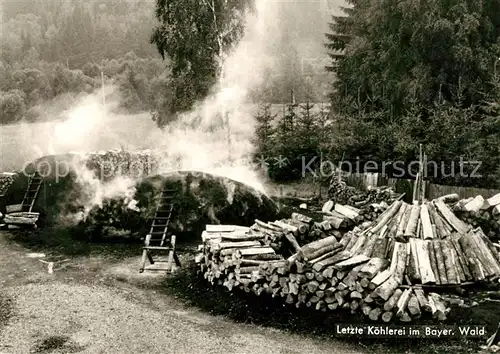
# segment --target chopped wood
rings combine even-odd
[[[302,214],[293,212],[290,217],[294,220],[307,224],[311,225],[313,223],[313,219],[312,218]]]
[[[496,207],[494,206],[500,205],[500,193],[497,194],[491,197],[486,200],[484,205],[484,209],[487,209],[491,207]]]
[[[469,226],[455,216],[445,203],[441,200],[436,200],[438,201],[434,201],[434,204],[439,211],[445,219],[458,233],[463,234],[468,232],[470,228]]]
[[[435,238],[435,236],[433,232],[432,225],[430,218],[429,211],[428,207],[425,204],[421,206],[420,211],[420,217],[424,239],[431,239]]]
[[[389,261],[383,258],[371,258],[368,263],[365,264],[358,274],[361,277],[371,279],[377,274],[382,271],[386,269],[389,265]]]
[[[337,203],[334,208],[335,211],[352,220],[354,220],[360,215],[349,208]]]
[[[389,299],[385,302],[383,307],[385,311],[392,311],[398,302],[399,299],[403,293],[404,292],[400,289],[396,289]]]
[[[477,195],[473,200],[468,203],[464,205],[464,210],[471,212],[476,212],[480,210],[483,206],[485,202],[485,200],[481,195]]]
[[[408,220],[404,234],[405,237],[418,237],[417,233],[417,229],[419,220],[420,212],[420,206],[418,205],[412,205],[411,207],[411,211],[410,216]]]
[[[387,300],[398,287],[402,284],[404,272],[405,271],[407,254],[406,247],[401,244],[400,247],[395,247],[397,250],[397,264],[394,270],[394,272],[389,279],[374,290],[374,294],[383,299],[383,300]]]
[[[414,293],[418,301],[419,305],[421,309],[427,312],[431,312],[431,307],[427,298],[426,298],[423,290],[415,288],[414,291]]]
[[[405,289],[402,294],[399,298],[397,304],[397,309],[396,316],[398,317],[402,317],[403,313],[405,313],[406,312],[411,293],[411,289]]]
[[[359,264],[366,263],[370,258],[363,255],[357,255],[353,257],[342,261],[334,265],[334,268],[340,270],[359,265]]]
[[[322,208],[322,212],[330,212],[334,206],[334,202],[330,200],[326,202],[325,203]]]

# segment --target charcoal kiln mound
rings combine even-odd
[[[145,225],[149,227],[149,221],[154,215],[156,207],[156,201],[164,188],[176,190],[175,206],[171,222],[171,230],[181,236],[179,240],[188,239],[196,240],[200,232],[204,230],[206,224],[231,224],[250,225],[254,223],[255,219],[272,220],[276,218],[279,212],[277,204],[267,196],[253,188],[240,182],[224,177],[197,171],[176,171],[170,173],[149,177],[138,183],[136,187],[135,199]]]
[[[142,155],[121,152],[114,154],[103,153],[86,156],[75,154],[54,155],[41,158],[31,163],[13,176],[8,176],[8,187],[0,201],[0,212],[6,215],[6,206],[21,204],[29,184],[29,176],[38,171],[44,178],[33,207],[32,211],[41,214],[37,222],[38,227],[52,227],[69,230],[72,235],[91,240],[140,241],[148,232],[155,213],[158,200],[164,188],[176,189],[176,205],[172,216],[170,230],[178,236],[178,241],[189,239],[190,235],[198,235],[204,229],[206,224],[233,223],[244,225],[251,225],[255,219],[272,220],[276,218],[279,212],[279,206],[267,196],[251,187],[225,177],[194,171],[178,171],[165,174],[146,175],[149,171],[113,171],[118,176],[124,177],[121,182],[109,177],[109,170],[102,179],[103,166],[109,167],[115,165],[104,162],[115,159],[122,166],[150,166],[146,164],[133,163],[139,159],[144,159]],[[114,193],[107,193],[113,188],[119,191]]]

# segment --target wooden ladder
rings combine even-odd
[[[174,213],[175,198],[177,190],[175,189],[168,189],[164,188],[158,202],[154,218],[153,219],[149,233],[145,236],[145,244],[143,247],[143,252],[141,262],[141,266],[139,272],[141,273],[145,270],[159,270],[171,273],[172,267],[174,261],[177,266],[181,265],[175,250],[176,235],[170,235],[170,240],[168,240],[168,228],[173,211]],[[153,258],[153,251],[160,252],[168,252],[168,257],[166,261],[160,258]],[[148,259],[151,265],[158,263],[166,263],[166,268],[160,268],[152,267],[146,268],[146,262]]]
[[[36,172],[30,176],[27,189],[22,202],[22,212],[32,212],[33,207],[34,205],[40,189],[43,182],[43,177],[37,172]]]

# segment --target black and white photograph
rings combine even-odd
[[[0,0],[0,354],[226,354],[481,354],[500,353],[500,0]]]

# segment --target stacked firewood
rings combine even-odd
[[[338,240],[347,232],[360,223],[371,220],[388,208],[388,204],[374,204],[362,210],[351,207],[338,204],[333,205],[333,202],[329,201],[324,204],[321,212],[322,220],[316,220],[311,217],[298,213],[292,213],[290,219],[284,219],[266,223],[259,220],[255,220],[255,224],[251,226],[251,230],[266,234],[266,243],[277,252],[285,254],[287,250],[296,250],[299,248],[298,243],[303,244],[330,236],[335,236]]]
[[[156,173],[157,164],[151,153],[147,150],[143,151],[131,152],[123,150],[111,150],[107,151],[103,151],[86,155],[86,160],[89,168],[97,172],[101,179],[108,180],[120,176],[126,176],[134,178],[137,178],[150,175]]]
[[[334,221],[338,220],[339,223],[344,222],[349,226],[353,224],[358,224],[377,219],[380,214],[386,210],[389,206],[386,202],[382,201],[381,203],[374,203],[367,205],[360,209],[349,205],[335,204],[331,199],[323,205],[322,213],[325,214],[324,218]]]
[[[486,199],[479,195],[479,196],[469,198],[458,201],[453,207],[454,211],[460,219],[476,227],[481,227],[488,236],[496,239],[500,238],[500,193],[488,199]]]
[[[14,182],[18,174],[14,173],[12,173],[4,172],[0,174],[0,197],[3,197],[7,192],[10,187]]]
[[[35,212],[26,212],[22,211],[22,204],[17,204],[13,205],[6,205],[6,215],[4,215],[0,223],[3,227],[14,228],[25,227],[36,228],[37,226],[36,224],[39,218],[39,213]]]
[[[397,200],[374,222],[367,226],[356,227],[339,239],[333,235],[301,245],[294,235],[295,230],[283,225],[272,230],[258,223],[259,227],[242,228],[218,226],[209,226],[203,235],[202,253],[197,259],[204,277],[213,283],[226,286],[230,290],[236,287],[258,295],[265,293],[282,297],[286,303],[313,308],[322,311],[345,309],[353,312],[360,311],[372,320],[388,322],[398,319],[403,322],[408,322],[429,311],[436,320],[444,320],[449,310],[448,301],[436,292],[427,292],[433,288],[457,287],[469,283],[497,280],[500,276],[500,258],[490,241],[480,229],[474,229],[457,218],[446,204],[450,197],[446,197],[429,202],[411,205]],[[281,240],[291,245],[296,252],[286,258],[272,247],[273,235],[283,234]],[[265,225],[281,225],[275,222]]]
[[[357,208],[362,208],[371,204],[384,202],[391,203],[400,197],[400,195],[394,192],[393,188],[387,187],[370,187],[365,191],[360,191],[353,187],[349,186],[344,182],[334,179],[329,187],[328,194],[329,198],[336,203],[352,205]]]

